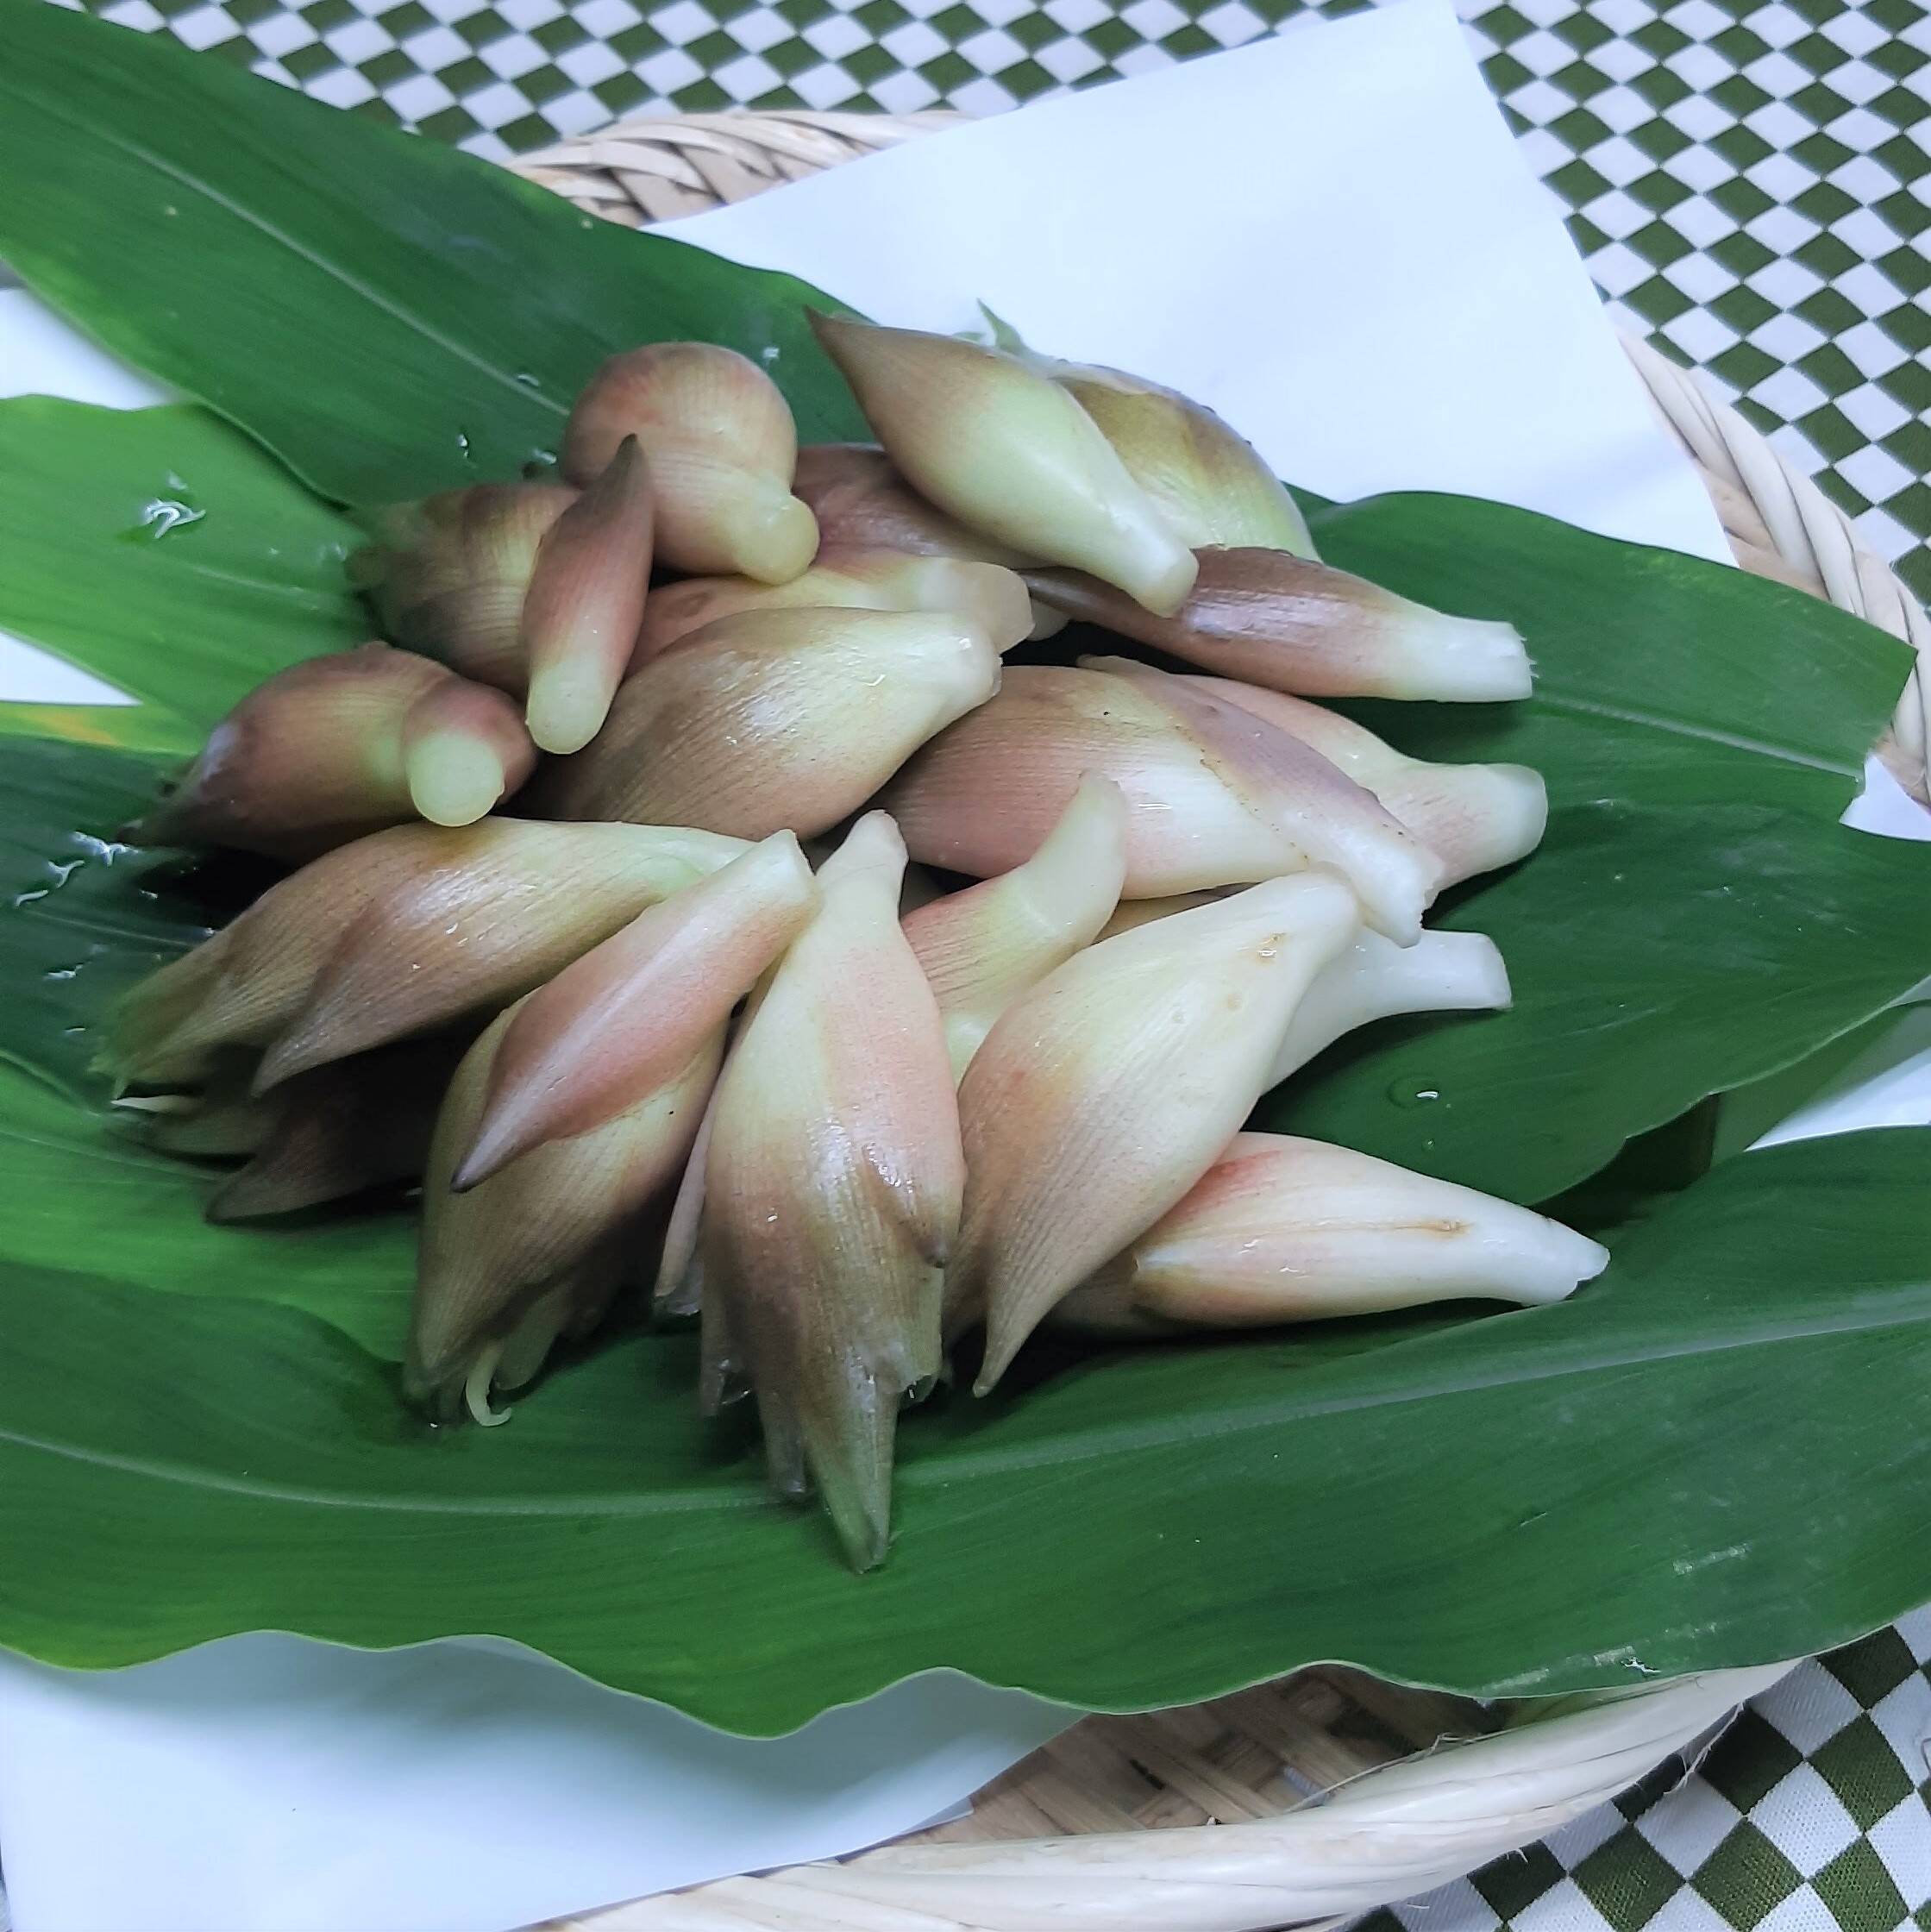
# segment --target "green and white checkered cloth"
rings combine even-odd
[[[1460,0],[1469,36],[1529,159],[1568,209],[1571,229],[1616,319],[1696,367],[1855,518],[1864,542],[1931,597],[1931,4],[1898,0]],[[104,19],[173,35],[333,104],[406,125],[498,160],[641,109],[800,106],[906,111],[943,104],[980,114],[1250,41],[1300,14],[1351,12],[1364,0],[84,0]],[[1376,1932],[1889,1932],[1931,1917],[1931,1610],[1796,1672],[1754,1705],[1692,1772],[1677,1766],[1537,1847],[1366,1923]]]
[[[1568,208],[1571,230],[1616,318],[1698,367],[1856,520],[1862,540],[1931,597],[1931,3],[1899,0],[1460,0],[1470,39],[1531,160]],[[498,160],[639,109],[799,106],[904,111],[944,104],[979,114],[1248,41],[1299,14],[1355,11],[1370,0],[84,0],[105,19],[160,30],[340,106],[407,125]]]
[[[1357,1932],[1931,1932],[1931,1609],[1861,1642],[1799,1667],[1745,1711],[1691,1772],[1675,1760],[1617,1801],[1582,1816],[1545,1843],[1491,1864],[1464,1880],[1363,1922]]]

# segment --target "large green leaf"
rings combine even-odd
[[[1330,559],[1445,610],[1510,618],[1524,633],[1538,666],[1537,694],[1523,705],[1353,706],[1389,739],[1422,757],[1517,759],[1544,773],[1553,805],[1547,839],[1532,861],[1459,894],[1433,923],[1491,934],[1508,963],[1516,1005],[1506,1014],[1389,1025],[1357,1035],[1263,1104],[1263,1124],[1332,1139],[1521,1201],[1552,1196],[1606,1164],[1627,1138],[1668,1121],[1703,1097],[1776,1071],[1882,1010],[1931,969],[1931,851],[1837,826],[1909,663],[1903,647],[1815,599],[1690,557],[1598,538],[1524,511],[1446,496],[1401,495],[1318,511],[1312,520]]]
[[[405,498],[516,472],[555,453],[571,399],[600,359],[643,341],[699,336],[757,357],[786,386],[808,441],[852,433],[852,406],[804,324],[804,305],[837,306],[793,278],[741,269],[680,243],[604,224],[487,164],[305,100],[211,60],[31,0],[0,0],[0,259],[110,348],[220,411],[268,444],[323,494],[341,502]]]
[[[45,703],[0,699],[0,738],[10,741],[52,740],[59,743],[136,754],[167,766],[175,763],[184,728],[180,721],[160,707],[129,703]]]
[[[1555,804],[1690,805],[1741,798],[1838,814],[1853,794],[1868,750],[1894,706],[1912,661],[1908,647],[1821,600],[1781,585],[1671,550],[1608,540],[1528,511],[1439,493],[1399,493],[1318,509],[1310,517],[1326,560],[1445,612],[1514,622],[1536,665],[1536,695],[1528,703],[1479,706],[1384,704],[1352,706],[1365,721],[1419,756],[1519,760],[1544,772]]]
[[[749,1444],[706,1441],[691,1414],[692,1345],[680,1338],[632,1341],[558,1375],[500,1431],[431,1432],[403,1415],[391,1375],[329,1329],[286,1309],[157,1296],[85,1270],[16,1267],[0,1315],[1,1638],[62,1664],[116,1665],[250,1627],[285,1628],[367,1646],[487,1629],[734,1728],[773,1732],[920,1668],[946,1665],[1090,1707],[1131,1709],[1199,1698],[1318,1658],[1466,1690],[1515,1693],[1621,1684],[1725,1661],[1770,1660],[1854,1636],[1931,1593],[1931,1133],[1892,1131],[1776,1150],[1726,1164],[1627,1238],[1608,1275],[1567,1305],[1487,1319],[1365,1352],[1308,1357],[1282,1338],[1095,1358],[1005,1402],[955,1401],[906,1423],[893,1559],[862,1580],[837,1565],[818,1518],[765,1503]]]
[[[342,562],[355,530],[235,430],[193,405],[119,411],[34,396],[0,403],[0,524],[10,535],[0,567],[0,625],[143,700],[135,706],[0,707],[0,964],[8,994],[0,1006],[0,1055],[76,1091],[107,1002],[163,957],[204,935],[218,910],[185,893],[113,836],[151,802],[160,781],[243,693],[276,669],[367,637],[367,615],[347,586]]]
[[[123,412],[34,396],[0,404],[0,525],[8,534],[0,574],[0,626],[91,671],[146,704],[150,737],[185,755],[197,748],[209,726],[255,682],[290,662],[367,637],[368,617],[346,585],[342,561],[357,533],[243,437],[200,409],[182,405]]]
[[[33,1070],[77,1098],[85,1088],[85,1071],[97,1048],[99,1019],[111,1001],[142,975],[206,935],[211,920],[142,854],[117,842],[112,832],[150,798],[162,765],[119,749],[27,735],[0,744],[0,1058]],[[112,721],[120,710],[103,708],[98,715]]]
[[[1606,1164],[1628,1136],[1660,1126],[1703,1098],[1776,1071],[1883,1009],[1922,978],[1931,957],[1931,851],[1761,806],[1714,804],[1693,812],[1608,804],[1557,810],[1543,854],[1456,906],[1437,924],[1491,934],[1507,959],[1516,1003],[1504,1014],[1393,1022],[1352,1037],[1261,1104],[1260,1124],[1339,1142],[1513,1199],[1544,1201]]]
[[[893,1559],[862,1581],[836,1564],[818,1518],[766,1506],[749,1432],[694,1421],[689,1338],[636,1336],[555,1374],[503,1432],[428,1431],[402,1409],[392,1370],[409,1273],[407,1221],[391,1215],[248,1234],[201,1226],[197,1176],[146,1156],[74,1103],[97,1013],[121,983],[217,917],[223,874],[164,875],[110,838],[158,768],[259,674],[360,629],[335,574],[344,526],[193,411],[116,417],[28,404],[0,418],[9,528],[33,532],[0,561],[0,621],[153,700],[135,712],[0,713],[0,1050],[70,1092],[0,1076],[0,1639],[65,1662],[112,1664],[262,1624],[376,1645],[486,1628],[734,1726],[767,1731],[934,1664],[1109,1708],[1194,1698],[1325,1655],[1471,1690],[1557,1689],[1782,1654],[1837,1641],[1927,1596],[1931,1136],[1886,1134],[1752,1156],[1719,1169],[1626,1233],[1612,1272],[1570,1306],[1474,1321],[1455,1310],[1290,1337],[1026,1364],[1038,1385],[988,1405],[951,1398],[907,1421]],[[1859,1025],[1925,970],[1927,859],[1834,825],[1904,668],[1888,640],[1790,592],[1485,505],[1412,496],[1319,511],[1326,555],[1441,607],[1516,621],[1539,661],[1541,694],[1526,707],[1379,707],[1376,725],[1426,756],[1519,756],[1545,769],[1557,807],[1544,851],[1444,911],[1503,944],[1520,996],[1510,1016],[1395,1026],[1336,1051],[1287,1097],[1293,1123],[1526,1198],[1569,1185],[1708,1092],[1765,1074]],[[18,192],[0,207],[0,253],[108,343],[211,403],[339,500],[394,497],[515,470],[553,448],[569,394],[602,354],[635,340],[696,334],[762,355],[815,436],[849,430],[850,409],[800,329],[801,285],[600,227],[485,168],[28,0],[0,0],[0,158]],[[155,536],[169,501],[209,512]]]
[[[104,1008],[136,976],[203,937],[247,881],[214,871],[183,874],[99,834],[149,794],[156,765],[116,749],[22,736],[0,743],[0,1058],[32,1070],[51,1088],[0,1073],[0,1255],[5,1264],[69,1267],[79,1253],[94,1272],[171,1293],[285,1302],[322,1316],[377,1355],[399,1358],[413,1275],[413,1227],[400,1214],[351,1214],[260,1228],[208,1226],[200,1214],[212,1180],[192,1166],[147,1151],[103,1115],[102,1082],[87,1076]]]
[[[285,1305],[316,1314],[383,1361],[400,1359],[414,1276],[413,1219],[398,1211],[348,1213],[287,1223],[216,1227],[201,1220],[203,1199],[211,1183],[190,1165],[149,1151],[98,1115],[18,1075],[0,1069],[0,1196],[8,1205],[0,1260],[5,1270],[68,1269],[82,1258],[88,1271],[153,1294],[208,1298],[226,1307],[258,1302]]]

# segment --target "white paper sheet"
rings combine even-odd
[[[877,319],[944,330],[973,327],[982,300],[1041,351],[1120,367],[1166,382],[1221,411],[1289,480],[1341,499],[1409,486],[1451,491],[1521,505],[1602,533],[1730,560],[1720,524],[1702,485],[1659,423],[1561,223],[1556,203],[1526,166],[1444,0],[1409,0],[907,144],[753,201],[678,223],[672,232],[736,260],[803,275]]]
[[[912,1828],[945,1810],[1061,1728],[1066,1718],[1029,1697],[937,1673],[824,1716],[788,1738],[751,1744],[592,1684],[513,1647],[453,1642],[373,1655],[265,1634],[229,1640],[131,1671],[93,1676],[54,1671],[0,1653],[0,1849],[17,1932],[458,1932],[508,1927],[740,1868],[833,1855]]]
[[[1415,0],[918,143],[681,228],[688,237],[742,259],[790,267],[887,320],[962,327],[982,298],[1044,348],[1141,370],[1205,397],[1241,426],[1285,474],[1336,497],[1414,485],[1491,495],[1614,534],[1721,557],[1721,530],[1695,477],[1652,417],[1546,198],[1515,153],[1441,0]],[[485,1932],[724,1872],[852,1849],[941,1811],[1058,1726],[1050,1708],[944,1677],[925,1678],[775,1744],[727,1740],[518,1652],[449,1643],[382,1657],[260,1635],[128,1672],[87,1677],[0,1658],[0,1843],[19,1932]],[[0,394],[41,389],[128,407],[154,392],[20,295],[0,292]],[[89,689],[72,674],[0,637],[0,697],[73,699]],[[1165,159],[1190,154],[1197,172],[1169,179]],[[1245,182],[1230,197],[1196,183]]]
[[[112,408],[135,408],[170,399],[168,392],[147,377],[125,367],[17,287],[0,286],[0,398],[47,393]],[[97,677],[55,660],[0,630],[0,698],[57,704],[129,701]]]

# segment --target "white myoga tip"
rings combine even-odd
[[[498,1410],[491,1408],[489,1399],[491,1387],[503,1350],[502,1341],[489,1343],[480,1349],[466,1380],[463,1391],[464,1403],[472,1419],[481,1427],[498,1426],[511,1419],[511,1410],[507,1408]]]
[[[1418,626],[1419,655],[1439,654],[1435,666],[1446,693],[1459,695],[1463,702],[1511,701],[1531,697],[1533,688],[1533,668],[1520,633],[1507,621],[1462,618],[1437,614],[1432,637]]]
[[[563,756],[581,750],[593,739],[605,721],[612,693],[600,679],[586,677],[571,663],[562,662],[535,672],[527,697],[526,720],[530,737],[542,751]]]
[[[763,582],[782,585],[800,574],[812,564],[820,541],[816,521],[809,507],[774,481],[754,478],[755,488],[746,506],[740,527],[732,533],[739,566],[744,574]]]
[[[462,732],[432,732],[410,749],[405,762],[411,801],[418,813],[433,824],[455,827],[471,824],[486,815],[504,795],[504,773],[500,759],[488,745]]]

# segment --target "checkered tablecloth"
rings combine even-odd
[[[1695,365],[1856,518],[1863,540],[1931,597],[1931,5],[1902,0],[1460,0],[1468,34],[1531,161],[1567,208],[1571,231],[1617,320]],[[1351,12],[1361,0],[84,0],[105,19],[175,36],[342,108],[403,123],[498,160],[638,110],[797,105],[903,111],[943,104],[979,113],[1250,41],[1301,12]],[[1364,1932],[1890,1932],[1931,1918],[1931,1611],[1796,1673],[1746,1714],[1693,1774],[1677,1769],[1534,1848],[1393,1914],[1376,1915]]]
[[[1931,1932],[1931,1609],[1869,1639],[1798,1668],[1743,1713],[1692,1771],[1674,1760],[1624,1797],[1581,1817],[1545,1843],[1489,1865],[1467,1879],[1361,1923],[1360,1932]]]
[[[1856,519],[1864,542],[1931,595],[1931,3],[1915,0],[1460,0],[1470,37],[1530,160],[1560,198],[1591,271],[1618,318],[1701,368]],[[1354,11],[1364,0],[84,0],[104,18],[172,34],[339,106],[405,124],[497,159],[638,110],[792,105],[906,110],[944,104],[979,114],[1251,40],[1299,13]]]

